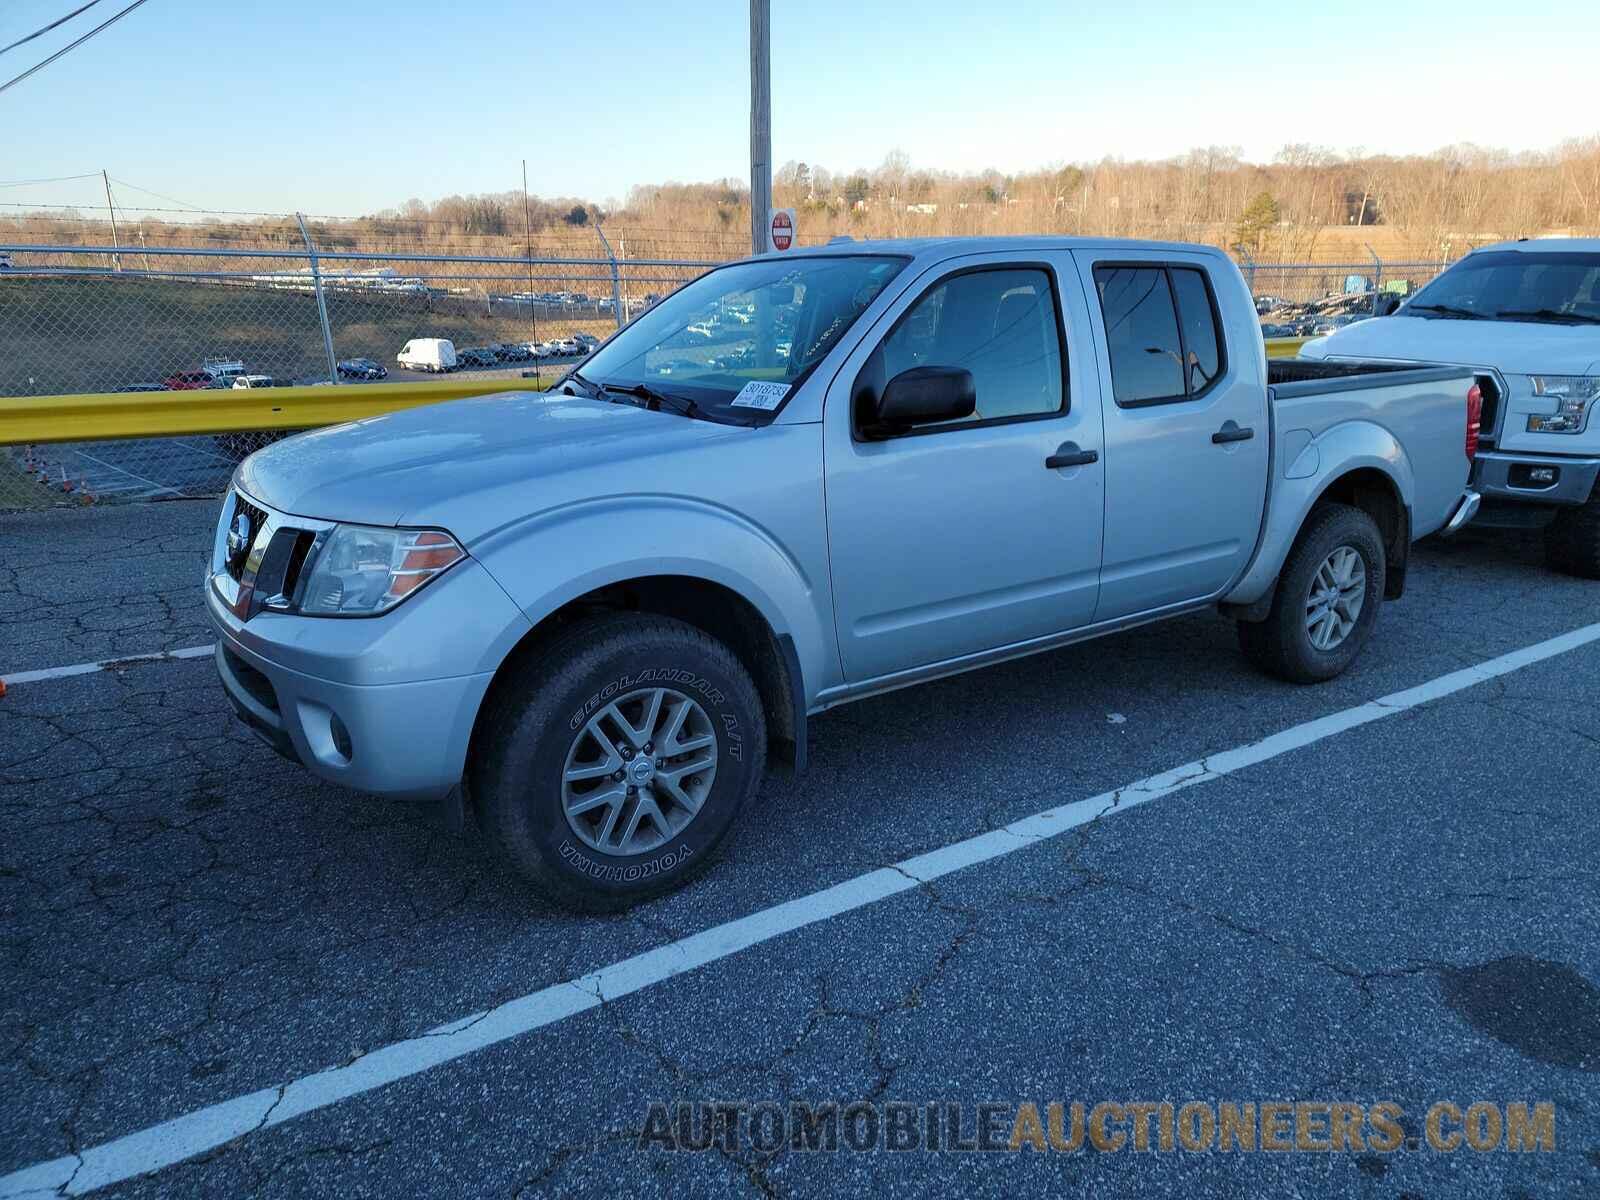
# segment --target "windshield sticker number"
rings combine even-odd
[[[776,409],[790,389],[790,385],[763,381],[752,381],[746,383],[730,404],[734,407],[745,407],[768,411]]]

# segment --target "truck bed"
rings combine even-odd
[[[1296,359],[1268,361],[1269,392],[1275,438],[1273,472],[1283,478],[1301,454],[1314,453],[1325,439],[1342,436],[1341,426],[1376,425],[1387,431],[1404,451],[1399,466],[1412,477],[1413,488],[1411,521],[1418,537],[1442,527],[1459,501],[1462,488],[1467,395],[1477,378],[1472,368],[1375,362],[1335,362]]]
[[[1355,361],[1333,361],[1295,358],[1291,359],[1267,359],[1268,385],[1281,391],[1290,385],[1343,383],[1347,386],[1366,386],[1360,382],[1374,376],[1404,374],[1419,383],[1431,378],[1455,378],[1463,373],[1463,369],[1455,367],[1418,366],[1404,363]],[[1307,390],[1321,391],[1334,390],[1324,386],[1319,386]]]

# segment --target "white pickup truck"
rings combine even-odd
[[[865,696],[1220,605],[1250,658],[1278,676],[1305,683],[1338,675],[1368,641],[1382,601],[1401,595],[1411,541],[1467,518],[1478,390],[1472,369],[1269,362],[1242,275],[1219,250],[1182,244],[1034,238],[840,244],[725,264],[689,284],[615,334],[547,393],[524,391],[421,408],[293,437],[247,458],[222,509],[206,590],[223,684],[239,715],[280,751],[326,779],[387,795],[470,800],[486,828],[525,875],[563,903],[615,908],[682,883],[704,865],[761,778],[769,751],[803,765],[808,716]],[[730,307],[753,313],[750,323],[693,331]]]
[[[1494,245],[1472,252],[1417,293],[1391,316],[1361,322],[1305,345],[1301,356],[1322,360],[1469,364],[1484,375],[1485,407],[1472,486],[1484,497],[1476,521],[1496,526],[1543,529],[1546,554],[1552,567],[1600,580],[1600,422],[1591,415],[1600,404],[1600,239],[1538,239]]]

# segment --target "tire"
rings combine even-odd
[[[1324,682],[1343,673],[1360,653],[1371,634],[1384,593],[1386,554],[1380,529],[1368,514],[1349,505],[1328,503],[1313,510],[1290,553],[1281,572],[1270,613],[1263,623],[1238,622],[1239,643],[1246,657],[1261,670],[1293,683]],[[1310,619],[1315,589],[1327,589],[1328,577],[1322,574],[1325,564],[1350,562],[1339,551],[1353,551],[1361,566],[1361,585],[1342,590],[1341,603],[1318,606],[1326,621],[1329,608],[1335,609],[1333,622],[1315,627],[1331,641],[1331,633],[1341,633],[1331,645],[1320,647]],[[1355,594],[1361,597],[1358,610],[1353,601]]]
[[[1545,531],[1544,540],[1546,562],[1552,569],[1583,578],[1600,580],[1600,488],[1582,506],[1561,511]]]
[[[468,785],[484,829],[516,870],[555,903],[583,911],[616,911],[683,886],[707,867],[723,838],[760,783],[766,758],[766,724],[757,689],[744,666],[727,646],[677,619],[616,613],[579,622],[516,665],[491,695]],[[668,737],[687,752],[658,759],[641,748],[666,749]],[[610,744],[605,750],[590,729],[597,723]]]

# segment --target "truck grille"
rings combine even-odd
[[[237,517],[242,514],[248,519],[252,543],[255,536],[264,526],[268,520],[266,512],[250,502],[240,493],[234,492],[234,507],[228,518],[228,525],[230,529]],[[241,579],[248,553],[243,554],[229,555],[225,558],[224,569],[231,578],[237,582]]]
[[[246,621],[265,605],[286,609],[290,607],[308,559],[314,551],[319,537],[334,528],[331,522],[282,514],[255,502],[235,489],[224,503],[211,566],[212,586],[227,608]]]

